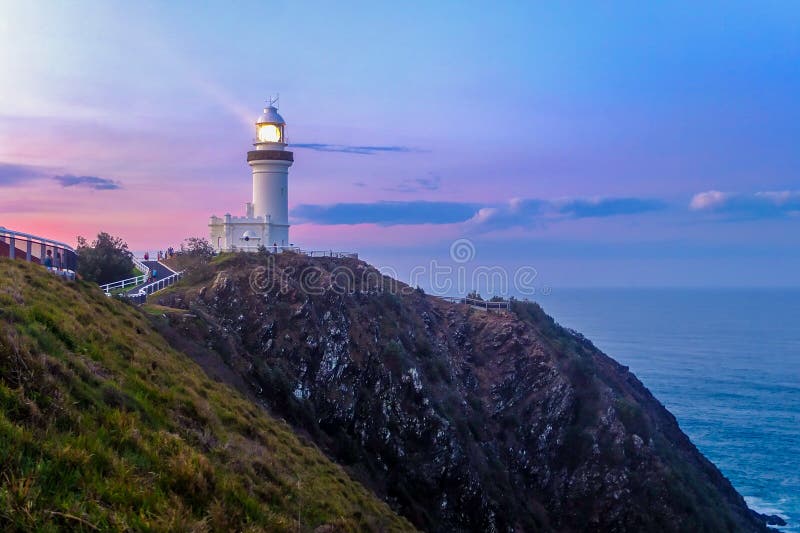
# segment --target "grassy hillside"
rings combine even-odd
[[[327,523],[326,531],[401,531],[413,528],[310,445],[297,438],[285,423],[270,418],[264,411],[223,384],[212,381],[187,357],[171,349],[137,310],[103,295],[97,288],[83,282],[65,282],[30,264],[0,259],[0,530],[93,530],[298,531],[310,531]]]

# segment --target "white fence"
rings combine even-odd
[[[133,255],[132,259],[134,266],[146,276],[148,276],[150,272],[150,268],[139,260],[139,259],[134,256]]]
[[[183,277],[184,273],[185,272],[181,271],[148,284],[144,286],[138,291],[136,293],[127,295],[129,299],[137,303],[143,303],[146,299],[147,295],[155,293],[168,287],[175,283]]]
[[[149,276],[149,268],[147,273],[144,275],[134,277],[103,285],[100,286],[101,290],[103,290],[106,294],[110,294],[113,290],[123,289],[127,287],[134,287],[145,282]]]
[[[100,287],[106,294],[110,294],[113,291],[130,287],[134,287],[143,283],[149,279],[150,272],[150,268],[134,256],[131,259],[136,269],[143,273],[142,275],[133,277],[118,281],[102,285]]]

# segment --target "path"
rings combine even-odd
[[[148,267],[152,273],[153,269],[157,272],[158,276],[151,281],[156,281],[177,273],[159,261],[147,260],[142,260],[141,263]],[[128,295],[136,295],[144,284],[141,284],[125,292]]]

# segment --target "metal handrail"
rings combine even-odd
[[[77,267],[77,252],[73,247],[62,242],[22,232],[15,231],[4,227],[0,227],[0,242],[8,246],[8,257],[12,259],[23,259],[30,262],[44,263],[46,259],[46,249],[55,250],[52,269],[59,272],[66,271],[73,275]],[[25,243],[24,248],[17,248],[17,244]],[[35,244],[38,250],[33,249]],[[60,261],[57,260],[60,255]]]
[[[282,246],[272,245],[270,246],[265,246],[266,251],[274,253],[277,252],[289,252],[301,254],[311,257],[323,257],[346,258],[358,258],[358,252],[327,250],[307,250],[292,246]]]
[[[511,302],[507,300],[497,301],[492,301],[463,297],[449,297],[441,296],[440,299],[453,303],[468,305],[472,307],[481,308],[487,311],[494,310],[510,310]]]
[[[16,231],[0,226],[0,234],[16,237],[20,237],[24,240],[29,240],[70,251],[74,253],[75,249],[71,246],[59,241],[41,237],[34,235]]]
[[[306,255],[310,257],[322,257],[345,258],[358,258],[358,253],[354,252],[341,251],[327,250],[305,250],[297,249],[293,251]]]
[[[358,252],[327,250],[306,250],[290,245],[263,245],[265,250],[270,253],[287,252],[302,254],[312,257],[353,258],[358,259]],[[237,249],[235,248],[229,251],[235,252],[240,251],[252,251],[252,248]]]

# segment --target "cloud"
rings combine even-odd
[[[574,218],[594,218],[645,213],[660,210],[666,207],[665,203],[659,200],[627,197],[629,198],[616,198],[578,199],[566,201],[559,208],[559,212]]]
[[[7,186],[12,186],[30,181],[47,177],[52,172],[42,167],[27,165],[0,162],[0,187]],[[67,174],[54,176],[52,179],[57,182],[63,187],[71,187],[75,186],[100,190],[114,190],[123,188],[120,183],[110,179],[103,178],[92,176],[78,176]]]
[[[117,190],[123,188],[119,182],[110,179],[92,176],[59,175],[52,178],[63,186],[61,187],[79,187],[88,188],[96,190]]]
[[[704,212],[731,219],[750,219],[777,218],[791,216],[800,216],[800,190],[766,191],[751,193],[734,193],[712,190],[694,194],[688,207],[693,211]]]
[[[307,149],[325,152],[335,152],[366,155],[373,155],[379,153],[384,153],[391,152],[395,153],[414,152],[413,148],[402,146],[379,146],[357,145],[345,145],[318,143],[294,143],[290,145],[293,148]]]
[[[732,195],[730,193],[726,193],[714,190],[699,193],[694,195],[690,203],[690,209],[697,210],[715,209],[725,204]]]
[[[483,230],[502,229],[517,227],[530,227],[539,226],[545,223],[573,219],[601,218],[628,215],[641,214],[660,210],[666,207],[665,203],[659,200],[642,198],[621,197],[623,198],[594,198],[590,199],[574,198],[555,200],[532,199],[516,198],[503,205],[482,208],[469,221],[470,225]]]
[[[295,207],[291,215],[300,221],[323,225],[344,224],[412,225],[417,224],[449,224],[464,223],[476,230],[483,231],[516,227],[532,227],[563,220],[606,217],[646,213],[662,209],[666,205],[657,200],[628,198],[566,199],[555,201],[537,199],[515,198],[503,204],[485,205],[466,202],[391,201],[380,201],[372,203],[341,203],[326,205],[303,204]]]
[[[361,224],[398,225],[433,224],[449,224],[467,221],[479,207],[475,204],[452,202],[402,201],[381,201],[372,203],[342,203],[327,205],[300,204],[292,210],[292,215],[301,222],[307,222],[323,225],[343,224],[348,225]]]
[[[393,187],[384,188],[383,190],[407,193],[426,191],[434,191],[440,189],[441,178],[435,175],[431,175],[428,177],[409,179],[402,180],[402,181]]]
[[[515,198],[506,203],[501,205],[484,207],[478,210],[471,219],[467,221],[469,225],[484,230],[502,229],[514,227],[531,227],[541,225],[547,212],[552,210],[552,204],[545,200]]]
[[[8,163],[4,163],[0,162],[0,187],[15,185],[29,180],[41,178],[43,174],[42,169],[33,166]]]

